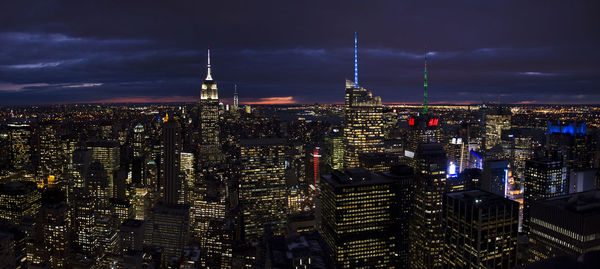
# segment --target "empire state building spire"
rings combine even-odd
[[[210,56],[210,48],[208,48],[207,66],[207,75],[205,80],[209,80],[212,81],[213,79],[211,75],[211,71]]]

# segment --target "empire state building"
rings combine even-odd
[[[218,90],[216,81],[212,78],[210,58],[210,49],[208,50],[207,71],[207,76],[202,84],[200,100],[200,130],[201,128],[200,148],[201,158],[209,156],[219,150],[219,109]]]

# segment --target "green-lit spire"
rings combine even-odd
[[[423,109],[423,113],[424,115],[428,114],[428,99],[427,94],[428,96],[427,89],[427,51],[425,54],[424,81],[424,94]]]

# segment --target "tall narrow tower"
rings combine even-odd
[[[427,82],[427,52],[425,52],[425,57],[424,76],[424,93],[423,110],[423,114],[426,115],[428,114],[428,101]]]
[[[375,96],[368,90],[362,87],[358,86],[358,69],[357,46],[357,34],[355,33],[354,47],[355,51],[354,76],[355,74],[354,82],[346,79],[345,100],[345,114],[344,143],[345,147],[344,166],[347,168],[360,167],[359,155],[365,153],[383,152],[383,108],[380,96]]]
[[[233,101],[234,105],[233,103],[235,109],[237,109],[239,106],[239,99],[237,89],[237,84],[235,84],[234,94]]]

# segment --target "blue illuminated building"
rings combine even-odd
[[[557,125],[551,122],[548,122],[548,129],[550,134],[558,133],[574,135],[585,135],[586,133],[586,123],[584,122],[573,123],[566,125],[562,125],[559,121]]]

